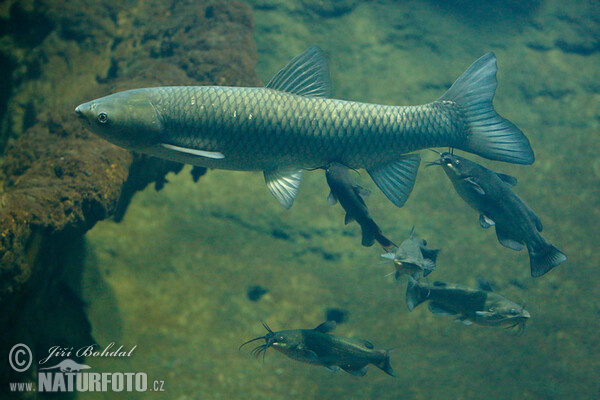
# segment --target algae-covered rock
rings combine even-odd
[[[580,2],[576,7],[569,7],[560,2],[549,2],[544,5],[546,12],[538,14],[535,18],[528,45],[532,48],[540,50],[549,50],[553,48],[557,48],[564,52],[583,55],[589,55],[600,51],[600,4],[594,0]]]
[[[333,0],[329,1],[325,0],[302,0],[302,5],[313,12],[323,17],[338,17],[351,11],[356,5],[359,0]]]
[[[220,1],[171,1],[128,2],[92,1],[68,2],[51,0],[33,1],[4,1],[0,6],[0,117],[0,152],[4,153],[0,168],[0,322],[5,328],[0,339],[0,351],[6,355],[10,344],[18,340],[23,331],[35,332],[26,338],[32,346],[42,350],[47,342],[70,340],[52,327],[69,326],[69,319],[53,315],[61,323],[54,325],[34,309],[42,301],[60,314],[77,316],[71,323],[85,334],[74,342],[88,341],[90,328],[81,317],[84,303],[70,302],[77,310],[58,305],[63,297],[51,295],[62,280],[64,270],[68,265],[69,243],[80,243],[81,236],[98,221],[113,216],[121,220],[134,193],[154,181],[158,190],[164,186],[166,172],[181,170],[180,164],[132,154],[90,134],[76,118],[73,110],[79,104],[115,91],[146,86],[204,84],[251,85],[257,83],[253,70],[256,57],[252,36],[253,22],[248,8],[238,2]],[[2,367],[0,378],[4,386],[9,373]],[[196,168],[193,175],[196,181],[204,172]],[[78,281],[70,283],[77,294]]]

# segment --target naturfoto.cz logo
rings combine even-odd
[[[39,361],[37,387],[34,387],[34,382],[9,382],[11,392],[75,392],[127,392],[164,391],[164,380],[155,380],[149,389],[147,374],[143,372],[87,372],[91,367],[85,364],[80,364],[73,360],[67,358],[53,365],[43,366],[52,358],[60,358],[72,356],[81,357],[130,357],[136,346],[127,351],[121,345],[117,350],[111,351],[116,344],[111,343],[102,350],[95,351],[95,345],[83,347],[77,350],[55,346],[49,349],[49,355]],[[24,372],[29,369],[33,361],[33,356],[29,347],[22,342],[13,346],[9,353],[9,363],[12,369],[18,372]]]

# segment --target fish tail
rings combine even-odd
[[[489,159],[519,164],[532,164],[535,160],[533,151],[527,138],[514,124],[500,116],[494,109],[492,102],[497,85],[496,73],[497,69],[497,61],[494,53],[488,53],[473,63],[455,82],[451,87],[438,101],[447,101],[456,102],[466,118],[470,131],[464,143],[454,146],[461,149]]]
[[[373,245],[376,240],[386,251],[393,248],[397,247],[394,243],[385,236],[383,234],[381,230],[374,220],[369,218],[367,222],[361,225],[362,233],[362,246],[369,247]]]
[[[428,296],[428,290],[423,290],[423,287],[419,283],[419,282],[412,277],[409,277],[406,293],[406,301],[409,311],[411,311],[417,306],[426,300]]]
[[[540,250],[529,249],[530,263],[531,273],[532,277],[538,277],[543,275],[555,267],[567,260],[567,256],[549,242]]]
[[[393,249],[397,248],[397,245],[393,243],[393,242],[380,232],[378,232],[375,236],[375,238],[385,251],[391,252]]]
[[[383,358],[379,363],[375,365],[389,375],[393,377],[397,376],[395,375],[392,367],[390,361],[390,354],[396,349],[388,349],[390,350],[386,350]]]

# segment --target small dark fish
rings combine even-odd
[[[268,332],[265,336],[258,337],[243,343],[240,347],[257,340],[265,339],[265,343],[254,348],[252,353],[258,357],[262,353],[264,358],[267,349],[271,347],[295,360],[310,364],[323,366],[332,372],[341,369],[355,376],[365,376],[368,364],[373,364],[391,376],[395,376],[389,358],[391,350],[378,350],[369,342],[365,340],[339,337],[329,334],[336,326],[335,321],[326,321],[314,329],[299,329],[274,332],[264,323],[262,324]]]
[[[410,277],[406,294],[407,305],[410,311],[423,302],[429,300],[429,310],[436,315],[457,315],[457,321],[467,325],[474,323],[489,326],[502,326],[508,328],[518,327],[520,333],[524,330],[526,321],[530,318],[529,312],[519,305],[496,293],[492,292],[490,284],[479,281],[480,288],[476,289],[456,284],[435,281],[432,285],[418,282]]]
[[[441,249],[426,249],[427,242],[423,239],[416,239],[414,226],[411,231],[409,239],[405,240],[402,244],[391,252],[382,255],[382,257],[393,261],[396,267],[396,279],[400,279],[403,274],[410,274],[415,280],[419,280],[421,271],[423,276],[427,276],[435,269],[437,256]]]
[[[385,237],[379,227],[370,216],[368,208],[364,200],[369,194],[367,190],[356,184],[349,170],[346,166],[336,163],[331,163],[326,169],[326,178],[331,191],[328,197],[329,204],[334,205],[339,202],[346,212],[345,225],[354,220],[361,226],[362,232],[362,245],[368,247],[373,245],[375,240],[386,250],[390,250],[396,247],[387,237]]]
[[[441,165],[460,196],[472,207],[480,212],[479,222],[484,229],[494,225],[499,242],[504,246],[513,250],[519,251],[526,245],[529,253],[531,273],[532,277],[540,277],[556,266],[567,260],[566,256],[543,237],[540,233],[543,228],[541,221],[528,205],[513,192],[510,187],[515,186],[517,182],[516,178],[505,174],[497,173],[463,157],[448,153],[442,153],[439,161],[430,164]]]

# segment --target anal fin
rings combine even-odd
[[[443,306],[433,302],[430,302],[428,306],[429,310],[434,314],[436,315],[447,316],[456,315],[456,312],[451,311],[444,308]]]
[[[523,243],[515,239],[511,238],[507,232],[506,232],[500,227],[496,224],[496,232],[498,240],[503,246],[509,248],[513,250],[518,251],[522,250],[524,247]]]
[[[420,156],[417,154],[407,154],[392,162],[373,168],[367,170],[374,182],[392,203],[398,207],[402,207],[407,200],[414,186],[420,162]]]
[[[369,366],[365,366],[363,367],[358,369],[354,369],[350,367],[342,366],[341,365],[341,369],[350,374],[356,376],[363,376],[367,373],[368,367]]]

